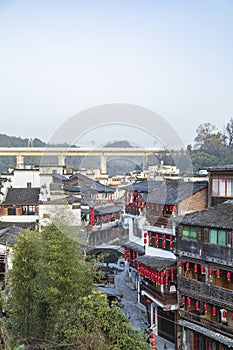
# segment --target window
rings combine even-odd
[[[227,197],[233,197],[233,180],[231,179],[212,179],[211,186],[211,194],[212,196]]]
[[[27,182],[27,188],[31,188],[32,186],[31,182]]]
[[[182,232],[182,238],[196,240],[197,238],[197,233],[196,228],[192,227],[184,226]]]
[[[213,244],[224,245],[225,247],[226,243],[226,232],[227,231],[223,230],[210,229],[209,232],[209,243]]]
[[[218,188],[218,179],[213,179],[212,182],[212,195],[218,195],[218,191],[219,193]]]
[[[212,229],[210,230],[209,231],[209,243],[213,244],[217,244],[217,230]]]

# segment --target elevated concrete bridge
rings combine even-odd
[[[143,157],[143,168],[146,169],[147,167],[148,156],[152,155],[156,156],[161,155],[165,155],[170,153],[170,151],[162,148],[77,148],[73,147],[61,148],[50,147],[46,148],[34,147],[27,147],[23,148],[17,147],[0,147],[0,156],[16,156],[16,167],[20,169],[24,168],[24,156],[37,156],[42,157],[41,165],[45,159],[49,156],[56,156],[58,159],[58,165],[65,166],[65,158],[68,156],[80,156],[84,157],[93,156],[99,156],[101,159],[101,163],[100,168],[102,173],[106,173],[106,157],[123,157],[138,156]]]

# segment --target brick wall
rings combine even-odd
[[[181,201],[178,206],[178,215],[183,215],[186,213],[194,211],[200,211],[207,208],[208,200],[208,192],[206,187],[205,189],[201,190],[187,198]]]

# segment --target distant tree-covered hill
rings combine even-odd
[[[126,140],[119,140],[121,141],[116,141],[107,143],[104,147],[107,148],[134,148],[134,146],[133,146]]]
[[[32,147],[30,146],[37,147],[45,147],[46,145],[46,143],[37,138],[32,139],[30,138],[26,138],[24,139],[20,137],[13,136],[9,136],[4,134],[0,134],[0,147]]]

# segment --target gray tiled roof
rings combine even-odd
[[[144,255],[139,257],[135,260],[149,267],[158,271],[162,271],[166,268],[176,265],[176,259],[166,258],[167,257],[153,256]]]
[[[1,229],[0,232],[0,244],[4,245],[8,244],[9,245],[13,245],[15,242],[15,240],[18,236],[20,232],[24,231],[25,230],[21,227],[19,227],[17,226],[13,225],[8,227],[4,229]]]
[[[173,220],[182,224],[197,226],[229,229],[233,230],[233,201],[230,200],[223,203],[198,212],[190,213],[192,214],[187,214],[182,218],[178,217]]]
[[[38,204],[39,200],[39,198],[40,188],[9,188],[6,197],[5,201],[2,203],[5,205],[34,205]]]
[[[134,192],[148,193],[150,191],[155,188],[157,188],[165,181],[155,180],[145,180],[138,182],[123,186],[120,188],[123,189],[127,191]]]
[[[95,211],[97,214],[102,215],[113,213],[114,213],[118,212],[122,210],[123,209],[115,205],[110,205],[112,206],[107,206],[96,208]]]
[[[208,182],[206,181],[186,182],[182,180],[170,180],[167,181],[157,188],[151,191],[147,196],[146,200],[148,203],[165,204],[170,205],[174,205],[184,199],[196,193],[201,190],[208,187]]]
[[[104,185],[95,181],[92,179],[82,174],[77,173],[71,176],[68,181],[65,182],[64,186],[64,190],[67,192],[77,192],[77,191],[85,193],[85,192],[89,192],[110,193],[114,193],[115,189]]]
[[[128,242],[123,245],[128,248],[141,254],[145,254],[144,249],[144,247],[143,246],[138,244],[134,242]]]

